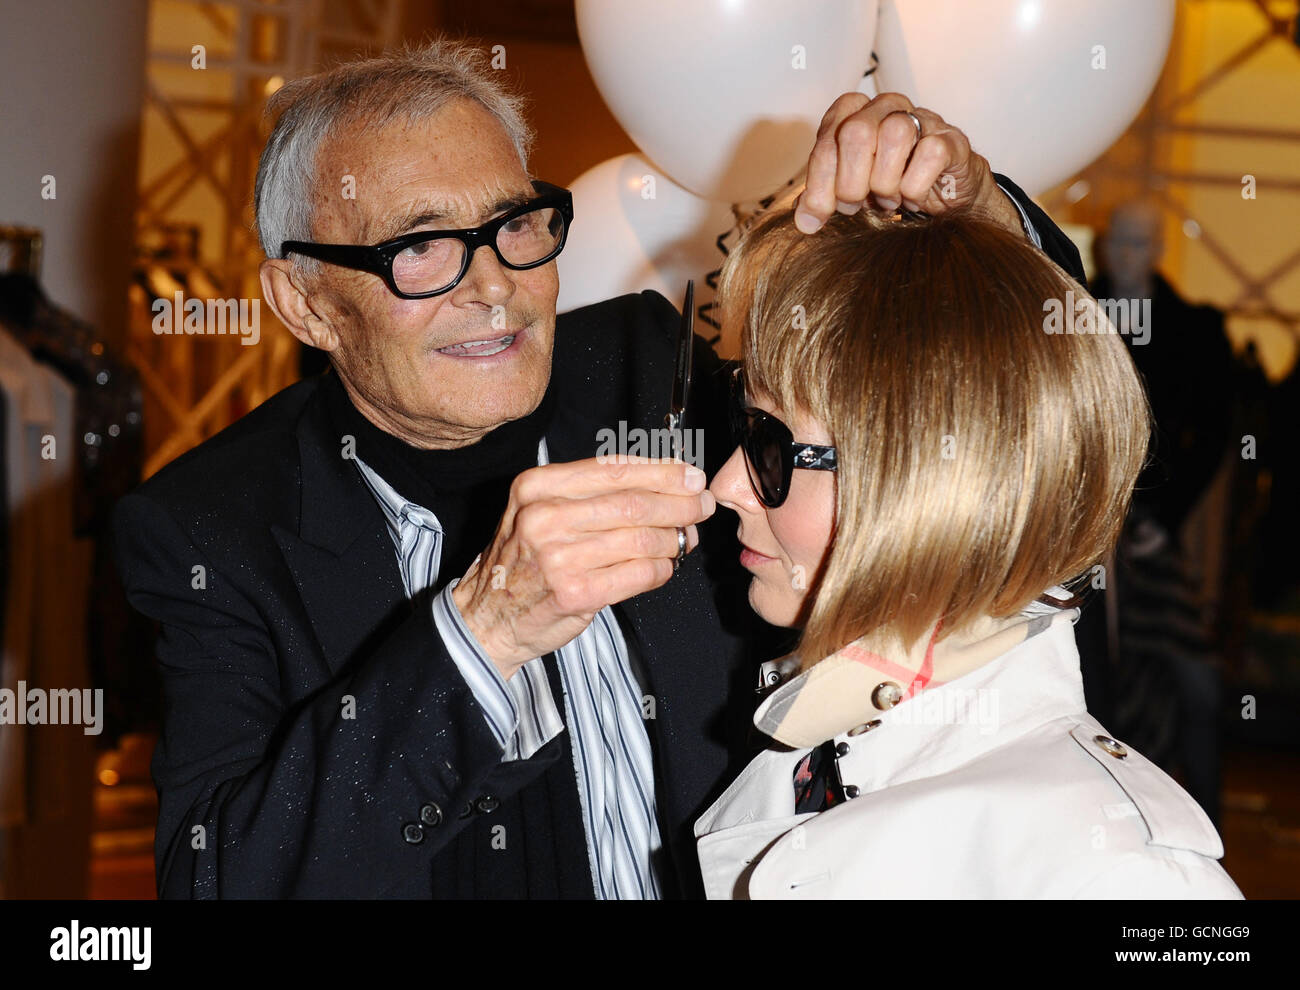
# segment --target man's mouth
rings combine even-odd
[[[458,357],[486,357],[501,353],[513,345],[520,333],[513,333],[497,337],[464,342],[436,349],[438,353]]]

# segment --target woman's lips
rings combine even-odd
[[[740,554],[740,562],[743,568],[751,569],[767,563],[773,562],[776,558],[762,554],[749,547],[742,544],[742,550]]]

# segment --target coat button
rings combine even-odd
[[[1127,757],[1128,753],[1127,748],[1114,739],[1110,737],[1102,735],[1097,735],[1093,739],[1102,749],[1110,755],[1118,759],[1123,759]]]
[[[465,819],[471,817],[474,813],[474,806],[472,802],[467,802],[459,813],[458,818]]]
[[[850,746],[845,742],[840,742],[836,745],[835,750],[837,757],[843,757],[849,752]]]
[[[855,737],[871,730],[877,727],[881,724],[881,720],[875,719],[868,722],[858,725],[853,728],[848,730],[847,735],[851,737]]]
[[[438,826],[442,821],[443,816],[440,807],[435,803],[430,802],[423,805],[420,809],[420,819],[423,824],[427,826]]]
[[[896,682],[886,681],[877,685],[870,696],[873,706],[882,711],[894,708],[902,700],[902,690]]]
[[[477,799],[475,803],[478,811],[485,814],[489,814],[495,811],[499,806],[500,802],[496,797],[489,795],[483,795]]]
[[[856,785],[846,785],[843,789],[844,794],[849,800],[859,796],[860,790]]]
[[[421,843],[424,839],[424,833],[422,828],[419,824],[412,822],[404,824],[402,828],[402,836],[406,843],[414,845]]]

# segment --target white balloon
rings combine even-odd
[[[878,90],[904,93],[916,104],[933,110],[967,134],[974,149],[1033,196],[1066,179],[1101,155],[1123,132],[1144,104],[1163,66],[1173,26],[1174,0],[882,0],[876,46],[880,65],[875,77]]]
[[[820,0],[814,5],[770,0],[577,0],[576,13],[582,48],[595,81],[610,110],[646,156],[683,187],[706,199],[737,203],[757,201],[778,190],[804,168],[821,118],[835,97],[855,90],[870,61],[879,0]]]
[[[631,292],[654,289],[680,306],[687,278],[696,279],[698,299],[707,274],[720,266],[725,257],[716,246],[717,238],[734,226],[733,214],[726,204],[705,201],[676,185],[639,155],[627,154],[605,161],[579,176],[570,186],[574,201],[574,218],[564,250],[557,260],[560,286],[557,310],[562,312]]]

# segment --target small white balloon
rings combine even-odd
[[[768,0],[576,0],[577,24],[585,58],[606,104],[643,153],[678,184],[706,199],[735,203],[756,202],[779,190],[805,167],[820,120],[836,96],[856,90],[870,61],[879,0],[819,0],[815,5]]]
[[[641,156],[630,153],[607,160],[582,174],[571,185],[575,216],[565,247],[557,261],[560,285],[557,309],[561,312],[629,293],[652,288],[679,305],[687,278],[697,281],[697,298],[704,289],[704,276],[721,266],[724,259],[716,240],[735,226],[729,205],[703,200],[674,183]]]
[[[898,91],[967,133],[973,148],[1034,196],[1090,164],[1122,134],[1145,103],[1163,67],[1173,27],[1174,0],[892,0],[882,0],[876,46],[880,66],[874,78],[879,92]]]

